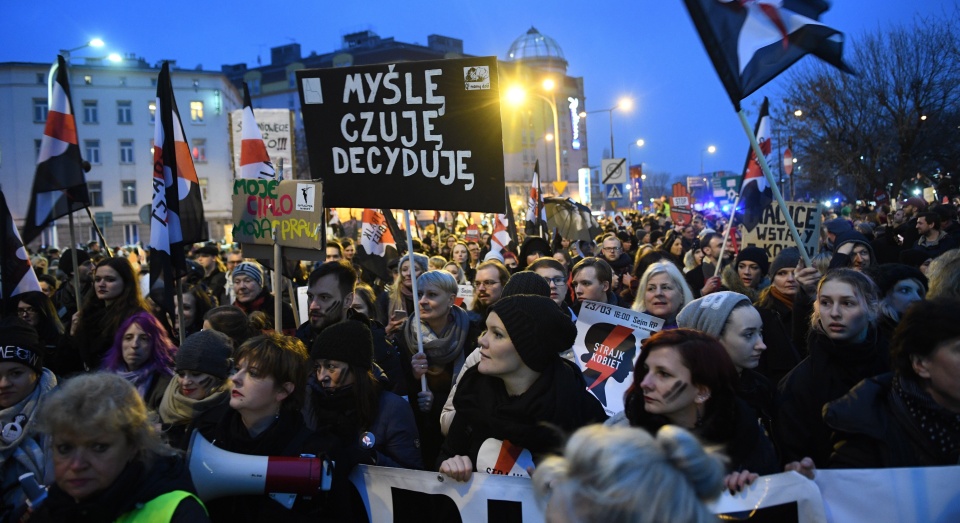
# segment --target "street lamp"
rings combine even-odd
[[[80,46],[69,49],[61,49],[59,55],[63,56],[68,68],[70,63],[71,53],[90,47],[99,48],[106,46],[104,42],[101,38],[95,38]],[[55,60],[50,68],[48,76],[48,101],[52,96],[54,79],[58,66],[58,62]],[[118,61],[123,60],[115,53],[108,58],[112,61]],[[113,59],[114,54],[118,60]]]
[[[560,142],[558,138],[559,129],[558,118],[558,112],[555,99],[536,91],[530,91],[530,93],[546,102],[550,107],[553,119],[553,133],[546,133],[545,140],[554,142],[556,173],[556,181],[562,181]],[[527,92],[524,88],[516,85],[508,88],[506,95],[507,101],[514,105],[520,105],[525,99]],[[554,80],[547,78],[542,82],[541,86],[543,90],[552,93],[556,86]]]
[[[701,166],[700,173],[702,178],[704,171],[704,166],[703,153],[706,152],[712,154],[714,154],[717,150],[715,146],[711,145],[705,149],[701,151]]]
[[[645,146],[645,142],[643,139],[639,139],[634,142],[630,142],[628,145],[628,170],[632,165],[631,147],[635,147],[639,148]]]
[[[604,109],[593,111],[588,111],[581,113],[581,117],[585,117],[586,115],[605,112],[609,114],[610,136],[610,143],[611,147],[610,150],[611,158],[615,157],[614,148],[614,139],[612,118],[613,110],[620,109],[624,111],[628,111],[632,109],[633,105],[633,100],[625,97],[618,101],[618,104],[608,109]]]

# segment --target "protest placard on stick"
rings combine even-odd
[[[641,341],[663,328],[663,320],[647,314],[598,302],[586,301],[582,306],[577,322],[577,337],[573,347],[576,362],[581,368],[589,390],[600,401],[609,416],[623,410],[623,397],[633,380],[634,365],[640,353]]]

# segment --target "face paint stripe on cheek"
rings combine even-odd
[[[668,392],[664,394],[664,402],[670,402],[674,400],[678,397],[685,391],[688,386],[687,382],[677,381],[673,386]]]

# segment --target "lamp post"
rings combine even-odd
[[[700,171],[701,177],[703,177],[704,171],[704,164],[703,153],[706,152],[712,154],[716,153],[716,146],[710,145],[705,149],[701,151],[701,160]]]
[[[645,142],[643,139],[639,139],[634,142],[630,142],[628,145],[628,169],[632,166],[632,162],[631,147],[635,147],[639,148],[645,146]]]
[[[581,116],[585,116],[591,114],[607,112],[609,117],[610,141],[610,152],[611,158],[615,158],[614,143],[615,143],[614,139],[612,115],[614,110],[619,109],[625,111],[629,111],[633,106],[633,100],[629,98],[622,98],[616,105],[608,109],[604,109],[593,111],[588,111],[581,113]]]
[[[530,93],[544,101],[548,104],[552,112],[553,124],[553,138],[555,154],[556,176],[556,181],[562,181],[562,171],[560,162],[561,160],[558,118],[558,111],[555,99],[536,91],[530,91]],[[527,94],[527,90],[519,86],[512,86],[507,91],[507,98],[512,104],[517,105],[523,102]],[[543,90],[551,93],[555,87],[555,82],[548,78],[541,85]]]

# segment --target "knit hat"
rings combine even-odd
[[[187,336],[179,348],[175,357],[175,366],[178,371],[185,370],[204,373],[223,380],[229,376],[230,366],[230,360],[233,349],[231,338],[220,332],[212,330],[204,330]]]
[[[263,287],[264,274],[262,266],[258,262],[244,261],[234,267],[233,272],[233,278],[242,275],[247,276],[256,281],[259,286]]]
[[[923,198],[917,197],[911,197],[904,202],[903,207],[912,206],[916,207],[918,211],[924,211],[927,207],[927,202]]]
[[[800,253],[798,247],[790,247],[781,250],[777,255],[770,267],[770,273],[771,277],[776,275],[779,270],[786,268],[795,268],[800,260]]]
[[[9,316],[0,320],[0,362],[13,362],[22,364],[30,368],[38,374],[43,372],[42,347],[37,333],[34,328],[16,316]]]
[[[76,250],[77,262],[78,265],[82,265],[90,260],[89,254],[84,250],[74,249],[65,249],[61,255],[59,265],[59,269],[69,276],[74,272],[74,269],[72,251]]]
[[[835,219],[828,221],[824,224],[827,231],[833,234],[838,235],[853,229],[853,227],[849,220],[842,218],[835,218]]]
[[[848,243],[859,243],[864,245],[868,249],[871,260],[876,260],[875,254],[872,246],[865,236],[857,231],[852,229],[839,235],[835,239],[833,252],[838,252],[841,246]]]
[[[508,296],[524,294],[537,295],[548,297],[550,296],[550,289],[549,285],[544,278],[534,272],[525,270],[513,274],[503,288],[501,294],[501,298]]]
[[[927,289],[928,285],[927,279],[919,269],[915,267],[898,263],[881,264],[876,271],[871,275],[881,291],[881,296],[885,296],[892,291],[894,287],[898,282],[909,279],[914,279],[921,283],[924,293]]]
[[[483,259],[483,261],[496,260],[502,263],[505,261],[503,256],[500,254],[499,249],[491,250],[487,253]]]
[[[355,368],[365,370],[371,370],[373,365],[373,340],[370,328],[360,321],[346,320],[334,324],[324,329],[317,335],[310,353],[310,357],[315,360],[334,360],[346,363]]]
[[[553,301],[548,297],[532,295],[514,295],[499,299],[491,308],[490,312],[495,313],[503,323],[516,350],[523,362],[532,370],[539,372],[546,370],[551,362],[559,358],[559,353],[569,349],[574,343],[577,333],[575,326]]]
[[[680,312],[677,317],[678,327],[698,330],[718,338],[732,311],[739,303],[744,302],[750,304],[749,298],[742,294],[729,291],[719,291],[695,300],[687,304]]]
[[[759,247],[746,247],[740,251],[736,258],[736,263],[735,268],[741,261],[751,261],[756,263],[760,268],[763,274],[765,275],[769,273],[770,264],[765,250]]]

